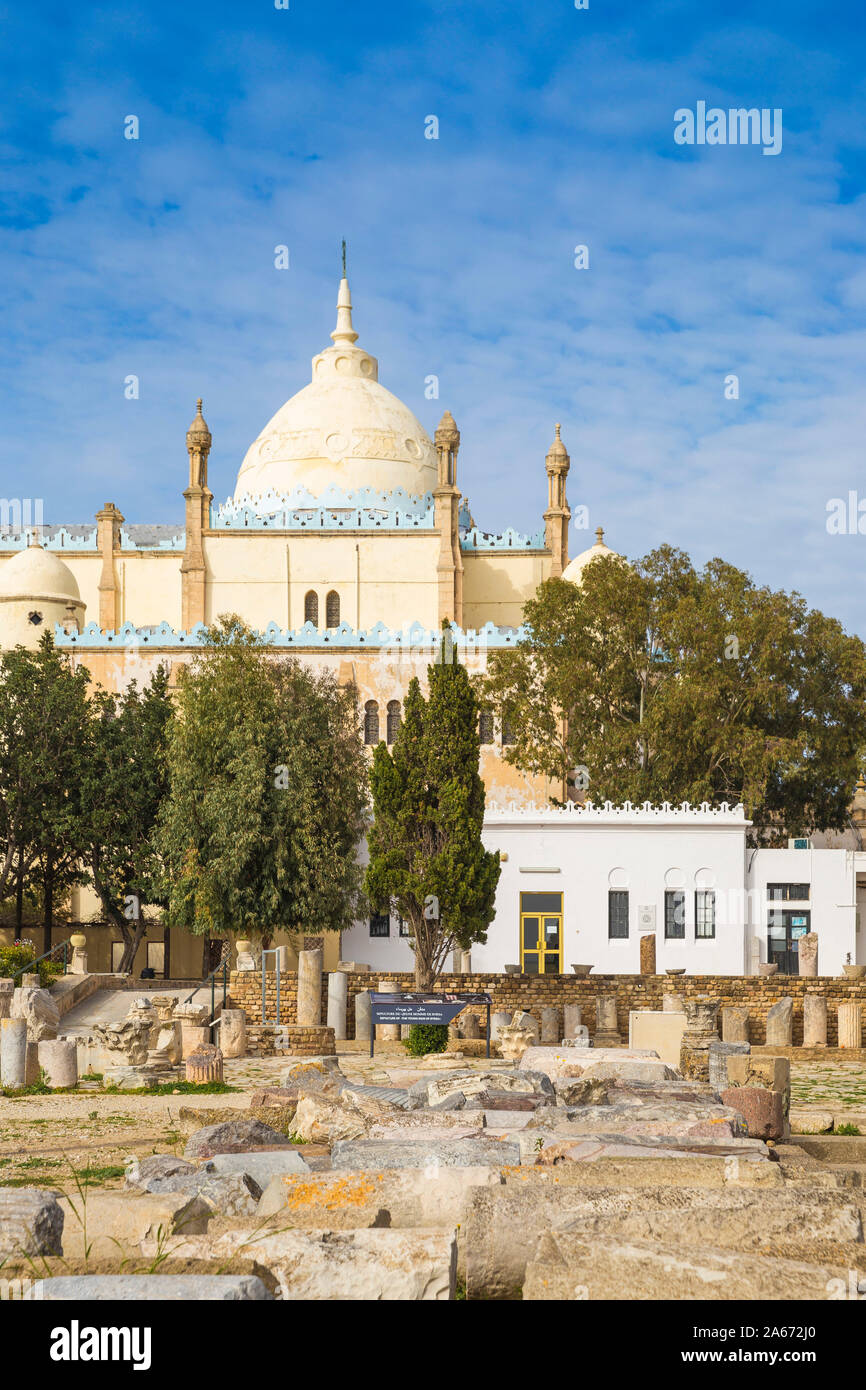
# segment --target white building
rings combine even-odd
[[[682,967],[691,975],[756,974],[759,963],[778,961],[780,973],[797,973],[797,939],[811,929],[819,935],[819,973],[838,976],[844,963],[866,963],[866,950],[858,909],[866,889],[866,853],[843,848],[753,849],[746,844],[749,824],[741,807],[611,806],[490,809],[485,818],[484,845],[500,851],[502,864],[494,917],[485,945],[472,947],[472,969],[497,974],[513,963],[528,973],[569,973],[573,963],[591,965],[596,973],[639,973],[639,937],[655,932],[658,973]],[[368,963],[376,970],[413,970],[414,959],[400,920],[376,915],[343,935],[342,957]]]

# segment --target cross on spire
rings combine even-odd
[[[342,239],[342,277],[344,280],[347,276],[346,263],[346,240]]]

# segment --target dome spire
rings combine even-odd
[[[346,267],[346,243],[344,238],[342,242],[342,277],[340,284],[337,306],[337,321],[335,329],[330,336],[335,344],[343,344],[351,346],[357,341],[358,335],[353,328],[351,299]]]

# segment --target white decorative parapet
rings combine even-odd
[[[562,806],[528,806],[512,801],[506,805],[495,805],[485,810],[485,824],[538,821],[560,824],[569,822],[602,823],[626,823],[639,824],[669,822],[692,824],[723,823],[742,826],[752,824],[746,819],[743,804],[738,804],[732,807],[726,801],[715,807],[706,801],[695,807],[686,801],[677,806],[667,802],[657,805],[647,802],[637,805],[627,801],[620,806],[608,801],[601,804],[587,803],[568,803]]]
[[[385,650],[397,657],[401,652],[426,651],[436,653],[442,640],[442,633],[415,623],[404,629],[391,629],[381,622],[366,630],[357,630],[344,623],[333,629],[318,629],[308,622],[296,630],[281,629],[276,623],[269,624],[260,634],[265,644],[273,647],[303,649],[351,648]],[[58,647],[101,648],[122,649],[133,652],[146,648],[200,648],[206,645],[204,624],[198,624],[189,631],[172,628],[168,623],[137,628],[131,623],[124,624],[117,632],[101,629],[92,621],[79,633],[66,633],[59,624],[55,626],[55,642]],[[452,625],[451,636],[454,647],[466,655],[484,652],[488,649],[513,647],[527,635],[525,628],[501,628],[489,622],[478,630],[462,630]]]

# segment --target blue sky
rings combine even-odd
[[[200,393],[214,440],[209,479],[218,501],[230,493],[245,450],[280,404],[309,380],[310,360],[333,328],[341,237],[347,237],[356,329],[380,362],[380,380],[410,405],[431,433],[446,406],[462,430],[460,480],[480,526],[536,530],[546,501],[544,457],[558,419],[573,460],[568,492],[615,548],[632,557],[665,540],[686,548],[698,562],[719,554],[774,587],[792,588],[866,636],[865,536],[827,534],[827,501],[866,489],[863,455],[866,430],[866,72],[863,16],[854,4],[593,1],[579,12],[571,0],[482,3],[291,0],[287,11],[265,3],[150,3],[146,6],[9,6],[0,11],[2,90],[0,218],[2,493],[45,498],[46,520],[87,521],[109,499],[132,521],[181,521],[187,469],[184,435]],[[753,146],[681,147],[673,141],[675,109],[708,105],[782,108],[783,150],[773,158]],[[290,246],[291,270],[274,270],[274,245]],[[140,117],[140,140],[122,138],[126,115]],[[427,375],[440,377],[440,400],[424,399]],[[724,399],[725,376],[739,376],[739,400]],[[575,245],[589,246],[589,269],[573,267]],[[140,399],[123,398],[128,374],[140,377]],[[439,140],[424,139],[425,116],[439,117]],[[572,554],[592,539],[573,531]]]

